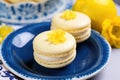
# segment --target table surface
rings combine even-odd
[[[111,57],[109,62],[107,66],[101,71],[96,75],[93,77],[87,80],[119,80],[120,78],[120,69],[119,71],[120,65],[120,61],[119,63],[120,57],[120,49],[112,49]],[[11,73],[11,78],[4,78],[0,76],[0,80],[17,80],[14,78],[12,79],[12,75]],[[117,4],[117,9],[119,10],[118,13],[120,16],[120,6],[118,6]],[[115,0],[115,2],[116,2],[120,5],[120,0]],[[1,68],[1,61],[0,63],[0,70]],[[1,75],[2,75],[1,71],[0,74]],[[6,71],[5,73],[7,73]],[[4,69],[3,70],[4,72]]]
[[[87,80],[119,80],[120,78],[120,68],[119,70],[120,66],[120,61],[119,63],[120,57],[120,49],[112,49],[111,57],[109,62],[107,66],[99,73],[92,78]]]

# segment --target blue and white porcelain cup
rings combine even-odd
[[[37,23],[44,21],[49,21],[55,13],[56,14],[64,10],[72,7],[74,0],[42,0],[42,2],[32,2],[28,0],[25,1],[27,2],[22,2],[11,4],[12,3],[8,3],[4,0],[0,0],[0,20],[3,22],[13,24],[22,24]]]

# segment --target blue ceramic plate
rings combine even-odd
[[[57,69],[49,69],[41,66],[36,63],[33,57],[33,53],[32,42],[35,36],[40,33],[44,31],[49,30],[50,26],[50,23],[46,22],[47,23],[43,23],[28,25],[30,27],[25,27],[14,32],[7,37],[4,42],[2,46],[2,52],[1,57],[4,64],[6,68],[8,68],[11,72],[20,77],[24,79],[33,80],[35,79],[38,80],[38,79],[43,80],[49,79],[50,80],[62,80],[60,79],[68,80],[76,78],[81,79],[86,79],[91,77],[103,69],[108,62],[110,55],[111,49],[109,45],[104,38],[100,36],[100,34],[93,30],[91,35],[90,38],[82,43],[77,44],[77,55],[74,61],[69,65],[63,68]]]

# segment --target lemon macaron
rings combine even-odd
[[[53,16],[51,25],[51,29],[61,29],[66,31],[72,34],[75,38],[77,42],[77,43],[82,42],[89,38],[91,33],[91,19],[89,18],[90,17],[82,13],[70,10],[65,10],[67,11],[64,11],[60,13]]]
[[[33,53],[35,61],[42,66],[46,67],[47,68],[60,68],[65,66],[69,64],[75,59],[76,55],[76,41],[74,37],[69,33],[61,30],[52,30],[50,31],[45,31],[39,34],[34,38],[33,43],[33,48],[34,52]]]

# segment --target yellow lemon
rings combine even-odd
[[[113,1],[114,0],[76,0],[75,4],[74,4],[72,9],[76,11],[78,11],[82,12],[86,14],[91,18],[92,22],[92,28],[100,32],[101,32],[102,27],[102,23],[104,20],[104,19],[108,18],[112,18],[112,17],[117,15],[117,10],[115,5]]]

